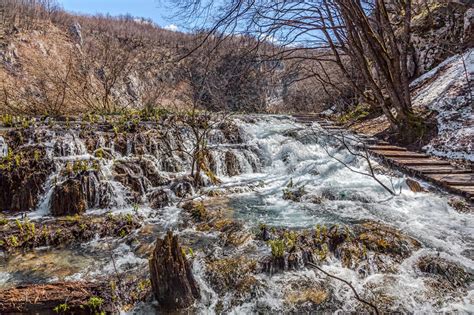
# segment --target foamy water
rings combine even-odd
[[[437,311],[450,311],[473,312],[474,289],[472,284],[465,295],[442,298],[434,295],[414,266],[419,258],[426,255],[437,255],[457,263],[467,270],[474,271],[474,220],[472,215],[459,213],[448,205],[448,196],[431,192],[415,193],[408,190],[403,174],[386,175],[386,170],[376,174],[380,181],[400,194],[392,197],[380,184],[364,174],[368,172],[368,163],[364,159],[356,158],[315,125],[310,127],[295,123],[292,119],[280,116],[255,116],[252,123],[245,117],[236,120],[246,140],[244,145],[219,144],[223,135],[217,131],[210,142],[216,165],[216,173],[223,182],[215,188],[223,189],[233,187],[250,188],[250,192],[229,194],[229,205],[234,209],[234,217],[252,229],[260,224],[297,229],[314,227],[318,224],[335,224],[350,225],[365,220],[378,221],[396,228],[421,242],[424,246],[401,263],[393,273],[375,273],[365,276],[342,266],[339,260],[333,259],[322,265],[326,271],[350,281],[363,296],[371,300],[375,295],[393,297],[390,311],[401,310],[408,312],[431,313]],[[101,180],[108,182],[111,188],[111,203],[108,209],[88,209],[89,214],[122,213],[135,213],[144,218],[144,222],[160,234],[170,229],[199,238],[200,234],[193,230],[179,231],[182,216],[181,209],[175,205],[179,199],[170,192],[174,205],[158,210],[151,209],[146,200],[137,207],[129,201],[127,188],[114,179],[112,168],[115,160],[97,159],[88,153],[84,144],[76,135],[65,135],[60,147],[65,156],[54,156],[57,171],[46,181],[45,190],[38,207],[29,217],[38,219],[50,216],[49,203],[56,180],[67,161],[95,159],[100,163]],[[351,290],[344,283],[329,279],[312,270],[303,269],[270,276],[262,273],[256,276],[263,285],[253,297],[244,303],[233,306],[231,295],[222,298],[227,309],[236,314],[255,312],[283,312],[288,310],[285,300],[285,287],[291,282],[313,282],[317,285],[328,286],[341,311],[354,311],[357,306]],[[89,266],[80,270],[73,269],[60,280],[78,280],[100,274],[113,274],[116,270],[126,272],[147,264],[147,260],[134,254],[135,249],[117,239],[96,239],[69,251],[59,252],[57,257]],[[216,311],[217,294],[207,280],[204,253],[197,253],[193,263],[193,270],[202,293],[202,299],[196,305],[198,311],[208,314]],[[291,183],[296,187],[304,187],[306,195],[300,203],[283,199],[283,191]],[[242,175],[229,177],[224,155],[230,149],[235,157]],[[147,156],[160,172],[163,161],[157,152],[147,152]],[[0,271],[0,286],[15,280],[15,273]],[[306,196],[321,198],[321,203],[305,201]],[[112,150],[115,159],[128,160],[122,156]],[[223,255],[223,248],[215,248],[215,255]],[[189,166],[183,159],[183,175]],[[269,253],[269,248],[259,248],[260,252]],[[148,307],[140,307],[141,313],[147,313]],[[235,250],[245,256],[245,248]],[[379,168],[376,162],[372,161],[374,167]],[[47,145],[54,148],[53,141]],[[351,170],[338,161],[343,161]],[[127,152],[132,150],[128,143]]]

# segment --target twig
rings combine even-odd
[[[109,247],[109,251],[113,266],[115,275],[117,278],[118,282],[118,286],[120,289],[118,293],[121,294],[122,284],[122,280],[118,272],[116,265],[115,259],[113,255],[112,247],[111,247],[110,243],[107,243],[108,247]]]
[[[349,281],[343,279],[333,275],[325,271],[317,265],[310,262],[307,262],[307,266],[308,265],[313,268],[318,270],[326,275],[330,277],[338,280],[345,283],[346,284],[350,287],[354,294],[356,299],[360,302],[365,304],[369,306],[374,310],[375,314],[379,315],[380,314],[378,308],[372,303],[361,298],[355,289]]]

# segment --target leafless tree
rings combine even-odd
[[[409,76],[407,68],[408,50],[411,34],[410,22],[413,8],[412,1],[378,0],[345,1],[341,0],[297,1],[286,0],[282,1],[256,0],[251,1],[233,0],[223,2],[211,0],[177,0],[183,10],[191,10],[195,13],[215,17],[210,31],[214,34],[231,30],[237,33],[244,33],[276,43],[273,58],[323,61],[327,64],[336,65],[352,85],[354,89],[367,103],[381,108],[394,130],[398,131],[401,136],[412,135],[417,138],[424,130],[423,123],[412,111],[409,87]],[[327,75],[322,71],[318,71],[319,78],[327,82]],[[355,78],[351,68],[355,68],[357,73]]]
[[[94,38],[87,41],[85,45],[86,54],[85,55],[88,60],[83,61],[89,68],[89,72],[85,72],[86,77],[93,73],[93,77],[89,77],[89,80],[84,82],[91,83],[87,88],[93,97],[96,105],[101,110],[107,113],[116,112],[119,108],[118,99],[114,97],[114,91],[118,84],[121,83],[132,68],[140,46],[141,42],[134,39],[122,39],[109,35],[97,34]]]

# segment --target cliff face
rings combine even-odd
[[[410,69],[413,79],[429,71],[449,57],[458,53],[465,49],[474,47],[474,7],[470,1],[460,1],[418,0],[413,3],[416,8],[414,16],[412,20],[412,51],[410,61]]]

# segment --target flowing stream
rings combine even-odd
[[[217,185],[205,187],[205,191],[225,191],[224,197],[194,196],[210,203],[222,201],[233,219],[243,222],[246,231],[256,231],[261,225],[294,230],[313,229],[317,226],[337,224],[350,227],[361,222],[375,221],[397,229],[420,242],[422,246],[393,267],[391,272],[374,271],[366,274],[344,267],[338,259],[330,257],[321,267],[328,272],[351,282],[358,292],[370,299],[385,302],[389,310],[426,313],[447,311],[474,312],[474,285],[471,279],[465,288],[448,291],[430,286],[428,277],[422,275],[415,265],[422,256],[435,255],[453,262],[472,274],[474,270],[474,219],[472,215],[456,211],[448,203],[449,196],[440,192],[413,192],[406,186],[403,174],[385,169],[373,161],[378,178],[400,195],[392,196],[372,178],[360,173],[367,173],[369,166],[365,160],[355,157],[328,136],[315,124],[309,127],[297,123],[287,116],[256,116],[234,117],[243,139],[243,144],[223,143],[224,136],[218,131],[211,135],[209,143],[214,162],[213,169],[222,182]],[[298,311],[307,310],[287,302],[293,291],[298,294],[312,287],[324,287],[330,294],[331,310],[353,311],[357,309],[357,303],[351,290],[342,282],[328,278],[314,270],[305,268],[272,274],[261,272],[254,275],[259,287],[249,295],[238,300],[233,293],[223,294],[215,290],[206,273],[206,260],[212,251],[212,257],[244,256],[258,259],[270,253],[269,247],[253,239],[234,249],[222,248],[213,232],[197,231],[193,226],[186,226],[176,193],[166,188],[173,201],[172,205],[156,210],[151,208],[145,193],[140,201],[131,201],[129,189],[114,177],[113,165],[117,160],[132,161],[132,148],[128,146],[125,154],[119,154],[112,149],[113,158],[98,159],[89,152],[81,139],[73,133],[67,133],[59,144],[53,134],[48,144],[56,165],[56,170],[45,183],[46,189],[36,210],[28,214],[29,219],[45,220],[51,216],[49,206],[53,188],[68,160],[99,160],[101,172],[100,182],[107,182],[110,202],[107,208],[96,206],[88,210],[87,214],[122,213],[137,213],[144,218],[144,226],[133,234],[145,244],[151,244],[168,229],[172,229],[190,244],[205,244],[203,251],[196,250],[193,266],[194,275],[201,289],[202,298],[196,305],[196,310],[207,314],[221,311],[237,313]],[[117,238],[108,237],[91,241],[71,248],[59,249],[39,248],[26,254],[18,253],[6,258],[0,266],[0,286],[7,287],[28,282],[50,282],[60,280],[94,279],[96,275],[111,274],[116,270],[132,272],[147,265],[147,256],[143,254],[144,246],[126,243]],[[169,159],[161,157],[158,146],[155,151],[145,152],[145,156],[156,169],[169,177],[184,175],[189,168],[189,160],[182,156],[173,156],[177,171],[168,171]],[[283,198],[285,189],[301,189],[305,196],[298,201]],[[132,313],[148,313],[152,304],[138,306]],[[236,166],[226,163],[227,152],[231,152]],[[6,154],[5,145],[0,137],[0,154]],[[338,162],[334,157],[348,165],[351,169]],[[238,174],[234,174],[230,167],[235,167]],[[115,264],[110,259],[112,254]]]

